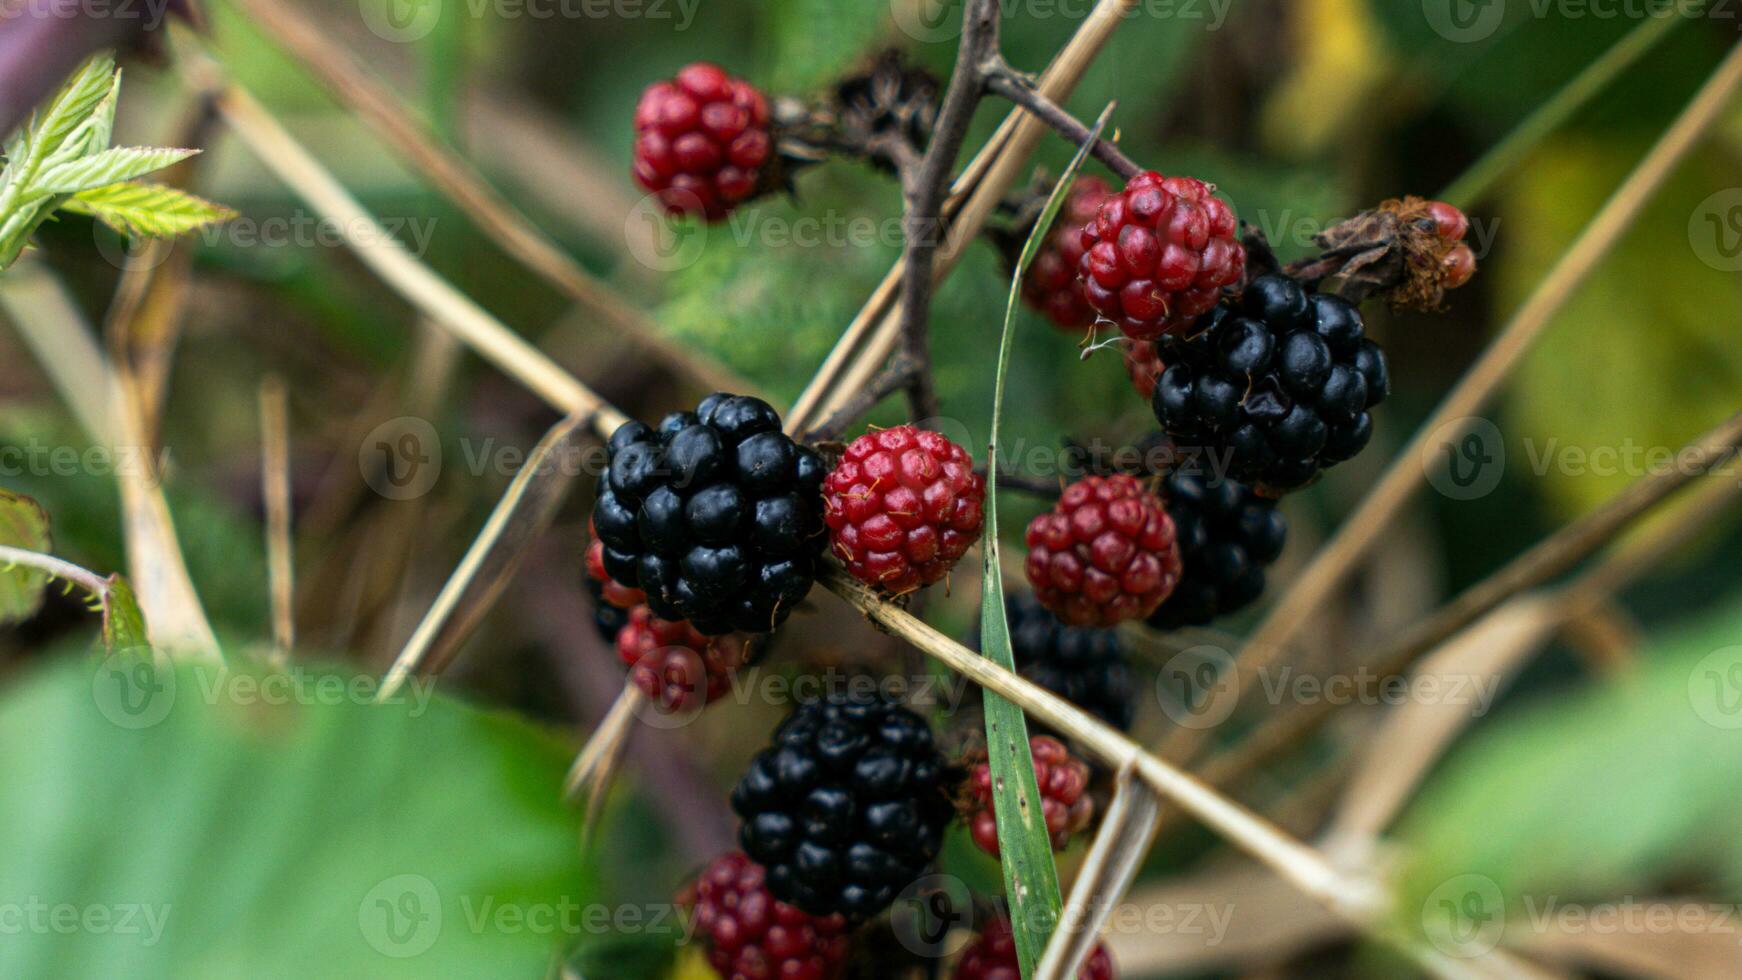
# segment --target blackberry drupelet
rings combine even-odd
[[[813,915],[841,914],[851,921],[862,921],[880,913],[936,856],[954,809],[947,794],[951,779],[926,722],[911,710],[856,690],[800,705],[775,731],[772,745],[758,753],[733,793],[731,806],[743,821],[739,839],[746,852],[767,869],[767,886],[772,895]]]
[[[705,637],[688,622],[659,619],[647,605],[630,610],[625,626],[617,632],[615,644],[620,659],[629,669],[629,678],[657,710],[671,714],[701,707],[722,697],[729,689],[734,672],[752,662],[752,649],[738,636]]]
[[[1265,586],[1265,568],[1279,556],[1285,543],[1286,524],[1274,501],[1260,496],[1236,480],[1210,478],[1176,469],[1162,481],[1161,494],[1174,521],[1182,559],[1182,575],[1174,591],[1147,621],[1159,630],[1208,625],[1215,617],[1239,611],[1259,598]]]
[[[1021,294],[1029,306],[1044,313],[1059,330],[1080,335],[1096,320],[1096,311],[1089,306],[1078,271],[1084,252],[1083,228],[1094,220],[1101,206],[1113,192],[1105,180],[1086,175],[1074,183],[1052,227],[1024,277]]]
[[[1160,355],[1167,365],[1153,393],[1152,406],[1163,428],[1181,448],[1202,448],[1211,459],[1228,459],[1228,474],[1271,497],[1310,483],[1323,468],[1355,456],[1372,437],[1370,413],[1390,392],[1386,360],[1380,347],[1365,338],[1363,320],[1356,306],[1338,297],[1307,292],[1297,281],[1282,275],[1267,275],[1250,282],[1239,305],[1225,302],[1197,322],[1189,336],[1165,338]]]
[[[604,587],[601,583],[589,577],[585,583],[592,601],[594,623],[601,638],[609,645],[614,646],[618,633],[629,621],[629,611],[606,602],[603,596]]]
[[[1006,599],[1006,614],[1016,666],[1022,675],[1122,731],[1130,729],[1135,707],[1134,681],[1116,630],[1065,626],[1028,593],[1012,593]]]
[[[608,440],[608,473],[600,485],[593,521],[603,543],[603,568],[617,582],[643,590],[648,605],[663,620],[686,620],[706,636],[731,632],[766,633],[779,626],[813,586],[819,553],[828,541],[819,506],[825,468],[819,456],[782,434],[776,411],[757,398],[719,393],[705,397],[694,412],[670,413],[655,430],[637,422],[625,423]]]

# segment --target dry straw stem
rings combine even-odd
[[[608,781],[612,760],[620,757],[637,713],[646,702],[645,696],[634,684],[626,683],[623,690],[573,763],[565,780],[564,789],[565,798],[572,800],[578,799],[584,787],[596,789],[603,783]]]
[[[158,473],[148,451],[135,393],[105,361],[73,299],[49,270],[28,259],[15,264],[2,282],[0,301],[41,366],[95,443],[131,454],[130,465],[117,467],[130,578],[150,629],[153,644],[168,653],[216,661],[222,652],[190,580]]]
[[[291,528],[291,483],[288,430],[288,393],[283,381],[278,375],[268,375],[260,384],[258,393],[262,446],[261,466],[262,494],[266,518],[266,539],[272,623],[273,658],[281,663],[287,660],[295,642],[294,621],[294,567]]]
[[[588,430],[589,416],[571,414],[549,430],[530,455],[387,673],[375,700],[384,701],[392,697],[416,671],[440,671],[495,603],[524,558],[532,541],[549,527],[576,473],[566,462]]]
[[[1440,610],[1401,634],[1400,638],[1383,649],[1356,656],[1351,662],[1364,665],[1382,676],[1398,675],[1426,652],[1447,641],[1510,598],[1546,583],[1594,553],[1697,477],[1733,457],[1742,439],[1742,413],[1738,413],[1679,453],[1676,467],[1637,480],[1596,510],[1548,537],[1493,575],[1464,592]],[[1300,745],[1337,711],[1334,705],[1322,702],[1299,706],[1274,717],[1232,749],[1212,759],[1202,770],[1203,778],[1213,786],[1227,788],[1272,759]],[[1678,532],[1637,547],[1645,550],[1622,552],[1617,565],[1596,565],[1601,587],[1618,587],[1646,567],[1641,561],[1661,557],[1664,548],[1686,539]],[[1696,518],[1705,511],[1697,507],[1683,514],[1684,521]],[[1573,585],[1574,595],[1590,596]]]
[[[874,291],[787,415],[788,432],[801,433],[816,427],[867,385],[894,351],[900,336],[901,317],[896,297],[905,267],[898,261]],[[1047,124],[1019,108],[1008,114],[991,138],[955,180],[941,213],[949,229],[934,262],[934,284],[951,272],[963,248],[972,241],[1048,130]],[[1034,91],[1057,104],[1065,100],[1137,0],[1101,0],[1039,79]]]
[[[489,184],[479,172],[419,122],[417,113],[327,33],[297,10],[289,0],[237,0],[249,17],[288,53],[300,61],[345,106],[356,112],[402,159],[419,172],[507,253],[577,304],[650,353],[674,367],[697,384],[715,390],[746,392],[754,390],[746,379],[666,338],[658,325],[581,266]]]
[[[1301,573],[1253,633],[1237,659],[1236,691],[1244,696],[1261,670],[1283,658],[1293,638],[1305,628],[1420,488],[1426,462],[1462,437],[1474,415],[1491,398],[1537,337],[1632,224],[1677,165],[1719,117],[1742,81],[1742,46],[1736,45],[1693,99],[1611,197],[1498,336],[1393,461],[1373,491]],[[1164,756],[1187,761],[1201,745],[1208,732],[1180,727],[1160,745]]]
[[[593,414],[595,428],[607,433],[628,420],[549,357],[416,259],[403,244],[396,240],[247,92],[232,84],[224,88],[217,101],[222,117],[263,163],[338,230],[359,260],[422,312],[549,403],[572,413]]]

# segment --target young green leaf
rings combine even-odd
[[[71,134],[87,121],[113,90],[115,70],[112,55],[102,54],[89,59],[69,80],[46,109],[35,115],[23,134],[19,153],[15,155],[9,150],[13,165],[20,169],[19,176],[27,181],[34,178],[37,168],[60,150]]]
[[[0,544],[35,552],[47,552],[50,548],[49,520],[43,508],[31,497],[0,489]],[[13,564],[0,571],[0,625],[16,623],[29,618],[41,607],[50,576],[44,570],[21,564]]]
[[[55,166],[42,172],[30,186],[35,195],[73,194],[132,180],[168,167],[199,152],[192,149],[133,147],[116,147],[97,152],[83,158]]]
[[[1059,916],[1062,899],[1032,762],[1024,714],[1020,707],[988,689],[984,701],[985,729],[993,787],[994,808],[1013,934],[1023,977],[1031,977]],[[1015,670],[1005,610],[997,519],[997,454],[1005,381],[1010,359],[1016,310],[1023,276],[1045,237],[1094,141],[1098,139],[1114,107],[1110,103],[1097,121],[1089,141],[1082,146],[1058,180],[1024,248],[1014,272],[1006,306],[994,384],[994,400],[987,464],[981,624],[982,653],[1004,668]]]
[[[234,218],[234,211],[178,189],[151,183],[127,182],[80,192],[65,203],[64,210],[91,216],[122,234],[137,237],[171,237]]]

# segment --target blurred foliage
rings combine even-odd
[[[552,921],[538,910],[590,905],[597,892],[575,853],[576,815],[560,803],[565,747],[524,723],[413,689],[398,704],[359,704],[355,675],[305,669],[293,675],[298,693],[282,704],[252,671],[155,670],[135,662],[118,674],[80,658],[64,658],[13,682],[0,704],[0,741],[33,749],[0,754],[0,829],[11,855],[0,871],[0,894],[113,914],[106,928],[27,928],[0,945],[0,973],[7,976],[266,977],[533,976],[586,928],[580,911]]]
[[[1742,800],[1742,656],[1742,606],[1732,605],[1648,644],[1636,668],[1615,684],[1586,684],[1584,689],[1539,698],[1474,733],[1449,759],[1412,806],[1398,832],[1411,856],[1398,906],[1406,916],[1418,913],[1425,897],[1449,879],[1468,874],[1486,876],[1507,900],[1529,895],[1574,902],[1624,894],[1646,897],[1665,887],[1696,883],[1733,898],[1742,892],[1742,851],[1734,832],[1734,815]]]

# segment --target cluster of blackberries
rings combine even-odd
[[[1135,705],[1133,677],[1116,630],[1065,626],[1028,593],[1013,593],[1006,598],[1006,616],[1015,663],[1020,674],[1120,730],[1128,730],[1132,722]]]
[[[819,457],[781,432],[778,414],[761,399],[717,393],[704,399],[694,412],[670,413],[655,430],[635,421],[624,424],[609,439],[607,477],[601,484],[592,522],[602,543],[603,568],[615,582],[645,591],[647,604],[664,620],[686,620],[706,636],[730,632],[767,633],[779,625],[814,584],[817,558],[827,539],[818,505],[825,468]]]
[[[1230,479],[1209,478],[1178,468],[1163,479],[1160,492],[1175,524],[1183,571],[1174,591],[1147,621],[1159,629],[1206,625],[1216,617],[1238,611],[1258,599],[1265,586],[1265,568],[1279,556],[1285,543],[1286,523],[1273,500],[1259,496],[1246,485]]]
[[[775,897],[813,915],[843,914],[849,921],[861,921],[884,911],[904,887],[918,878],[940,850],[944,829],[955,813],[949,796],[950,773],[925,721],[912,711],[867,692],[849,691],[800,705],[775,731],[772,745],[757,754],[730,799],[742,822],[739,840],[747,853],[767,869],[767,888]]]
[[[1380,347],[1365,338],[1362,316],[1354,304],[1333,295],[1311,293],[1286,275],[1268,275],[1250,282],[1239,305],[1225,302],[1197,322],[1186,336],[1164,338],[1159,355],[1167,365],[1154,390],[1152,406],[1163,428],[1179,446],[1202,449],[1211,459],[1226,460],[1228,474],[1273,495],[1311,483],[1323,467],[1351,458],[1365,446],[1373,433],[1370,412],[1390,392],[1386,361]]]

